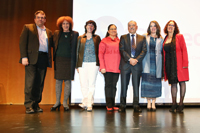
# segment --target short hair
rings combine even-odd
[[[161,32],[160,27],[160,26],[157,21],[154,20],[150,22],[147,30],[147,35],[150,35],[151,33],[150,27],[151,23],[154,23],[156,27],[156,34],[159,39],[161,35],[160,32]]]
[[[110,24],[108,27],[108,31],[110,28],[110,27],[114,25],[116,28],[117,30],[117,26],[113,24]],[[110,35],[107,31],[106,36],[107,37]]]
[[[35,12],[34,17],[35,19],[36,17],[36,15],[40,13],[45,16],[44,18],[46,19],[46,16],[44,12],[45,11],[39,10]]]
[[[165,26],[164,31],[164,33],[168,35],[168,33],[167,29],[168,25],[170,22],[174,22],[175,27],[173,35],[174,36],[179,33],[179,29],[177,23],[173,20],[169,20]]]
[[[130,22],[134,22],[136,25],[137,27],[137,22],[133,20],[132,20],[128,22],[128,26]]]
[[[94,31],[93,29],[92,34],[94,34],[97,28],[97,26],[95,22],[96,21],[90,20],[86,22],[85,27],[85,33],[87,33],[87,31],[86,27],[88,24],[92,24],[94,27]]]
[[[57,23],[56,24],[60,31],[63,31],[62,24],[66,19],[67,23],[68,21],[70,25],[69,30],[72,31],[73,27],[73,21],[71,17],[69,16],[62,16],[57,19]]]

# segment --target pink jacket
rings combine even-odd
[[[118,37],[113,40],[112,38],[108,37],[104,38],[103,38],[99,45],[99,56],[98,54],[99,58],[100,66],[100,70],[102,69],[106,69],[106,72],[120,73],[119,67],[120,63],[121,55],[120,57],[119,44],[119,39]]]

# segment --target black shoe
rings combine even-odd
[[[69,111],[69,107],[64,107],[64,111]]]
[[[43,108],[42,110],[39,106],[35,109],[35,112],[43,112]]]
[[[59,112],[60,110],[60,108],[61,104],[57,105],[59,106],[53,107],[52,106],[51,111],[56,111],[57,107]]]
[[[141,108],[139,107],[141,106],[134,106],[134,112],[142,112]]]
[[[151,111],[155,112],[156,110],[156,108],[152,108]]]
[[[118,111],[121,112],[125,112],[126,108],[124,107],[120,107]]]
[[[168,111],[172,112],[176,112],[177,110],[177,106],[178,108],[177,104],[173,105],[172,105],[171,109]]]
[[[147,108],[147,111],[150,112],[151,110],[151,108]]]
[[[184,105],[179,105],[177,108],[177,112],[181,113],[182,111],[183,113]]]
[[[26,108],[26,114],[31,114],[35,112],[32,108]]]

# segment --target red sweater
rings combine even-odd
[[[120,57],[119,44],[119,39],[118,37],[113,40],[112,38],[108,37],[102,39],[99,45],[99,56],[98,54],[99,58],[100,66],[100,70],[102,69],[106,69],[106,72],[120,73],[119,67],[120,63],[121,55]]]

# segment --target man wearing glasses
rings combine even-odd
[[[52,32],[44,26],[46,19],[45,13],[40,10],[35,13],[34,22],[34,24],[25,24],[22,31],[20,38],[19,47],[20,45],[20,63],[25,66],[25,89],[24,91],[25,95],[25,99],[24,104],[26,108],[26,113],[28,114],[36,112],[43,112],[43,110],[37,105],[41,102],[45,76],[46,74],[47,67],[51,67],[51,56],[52,36]]]

